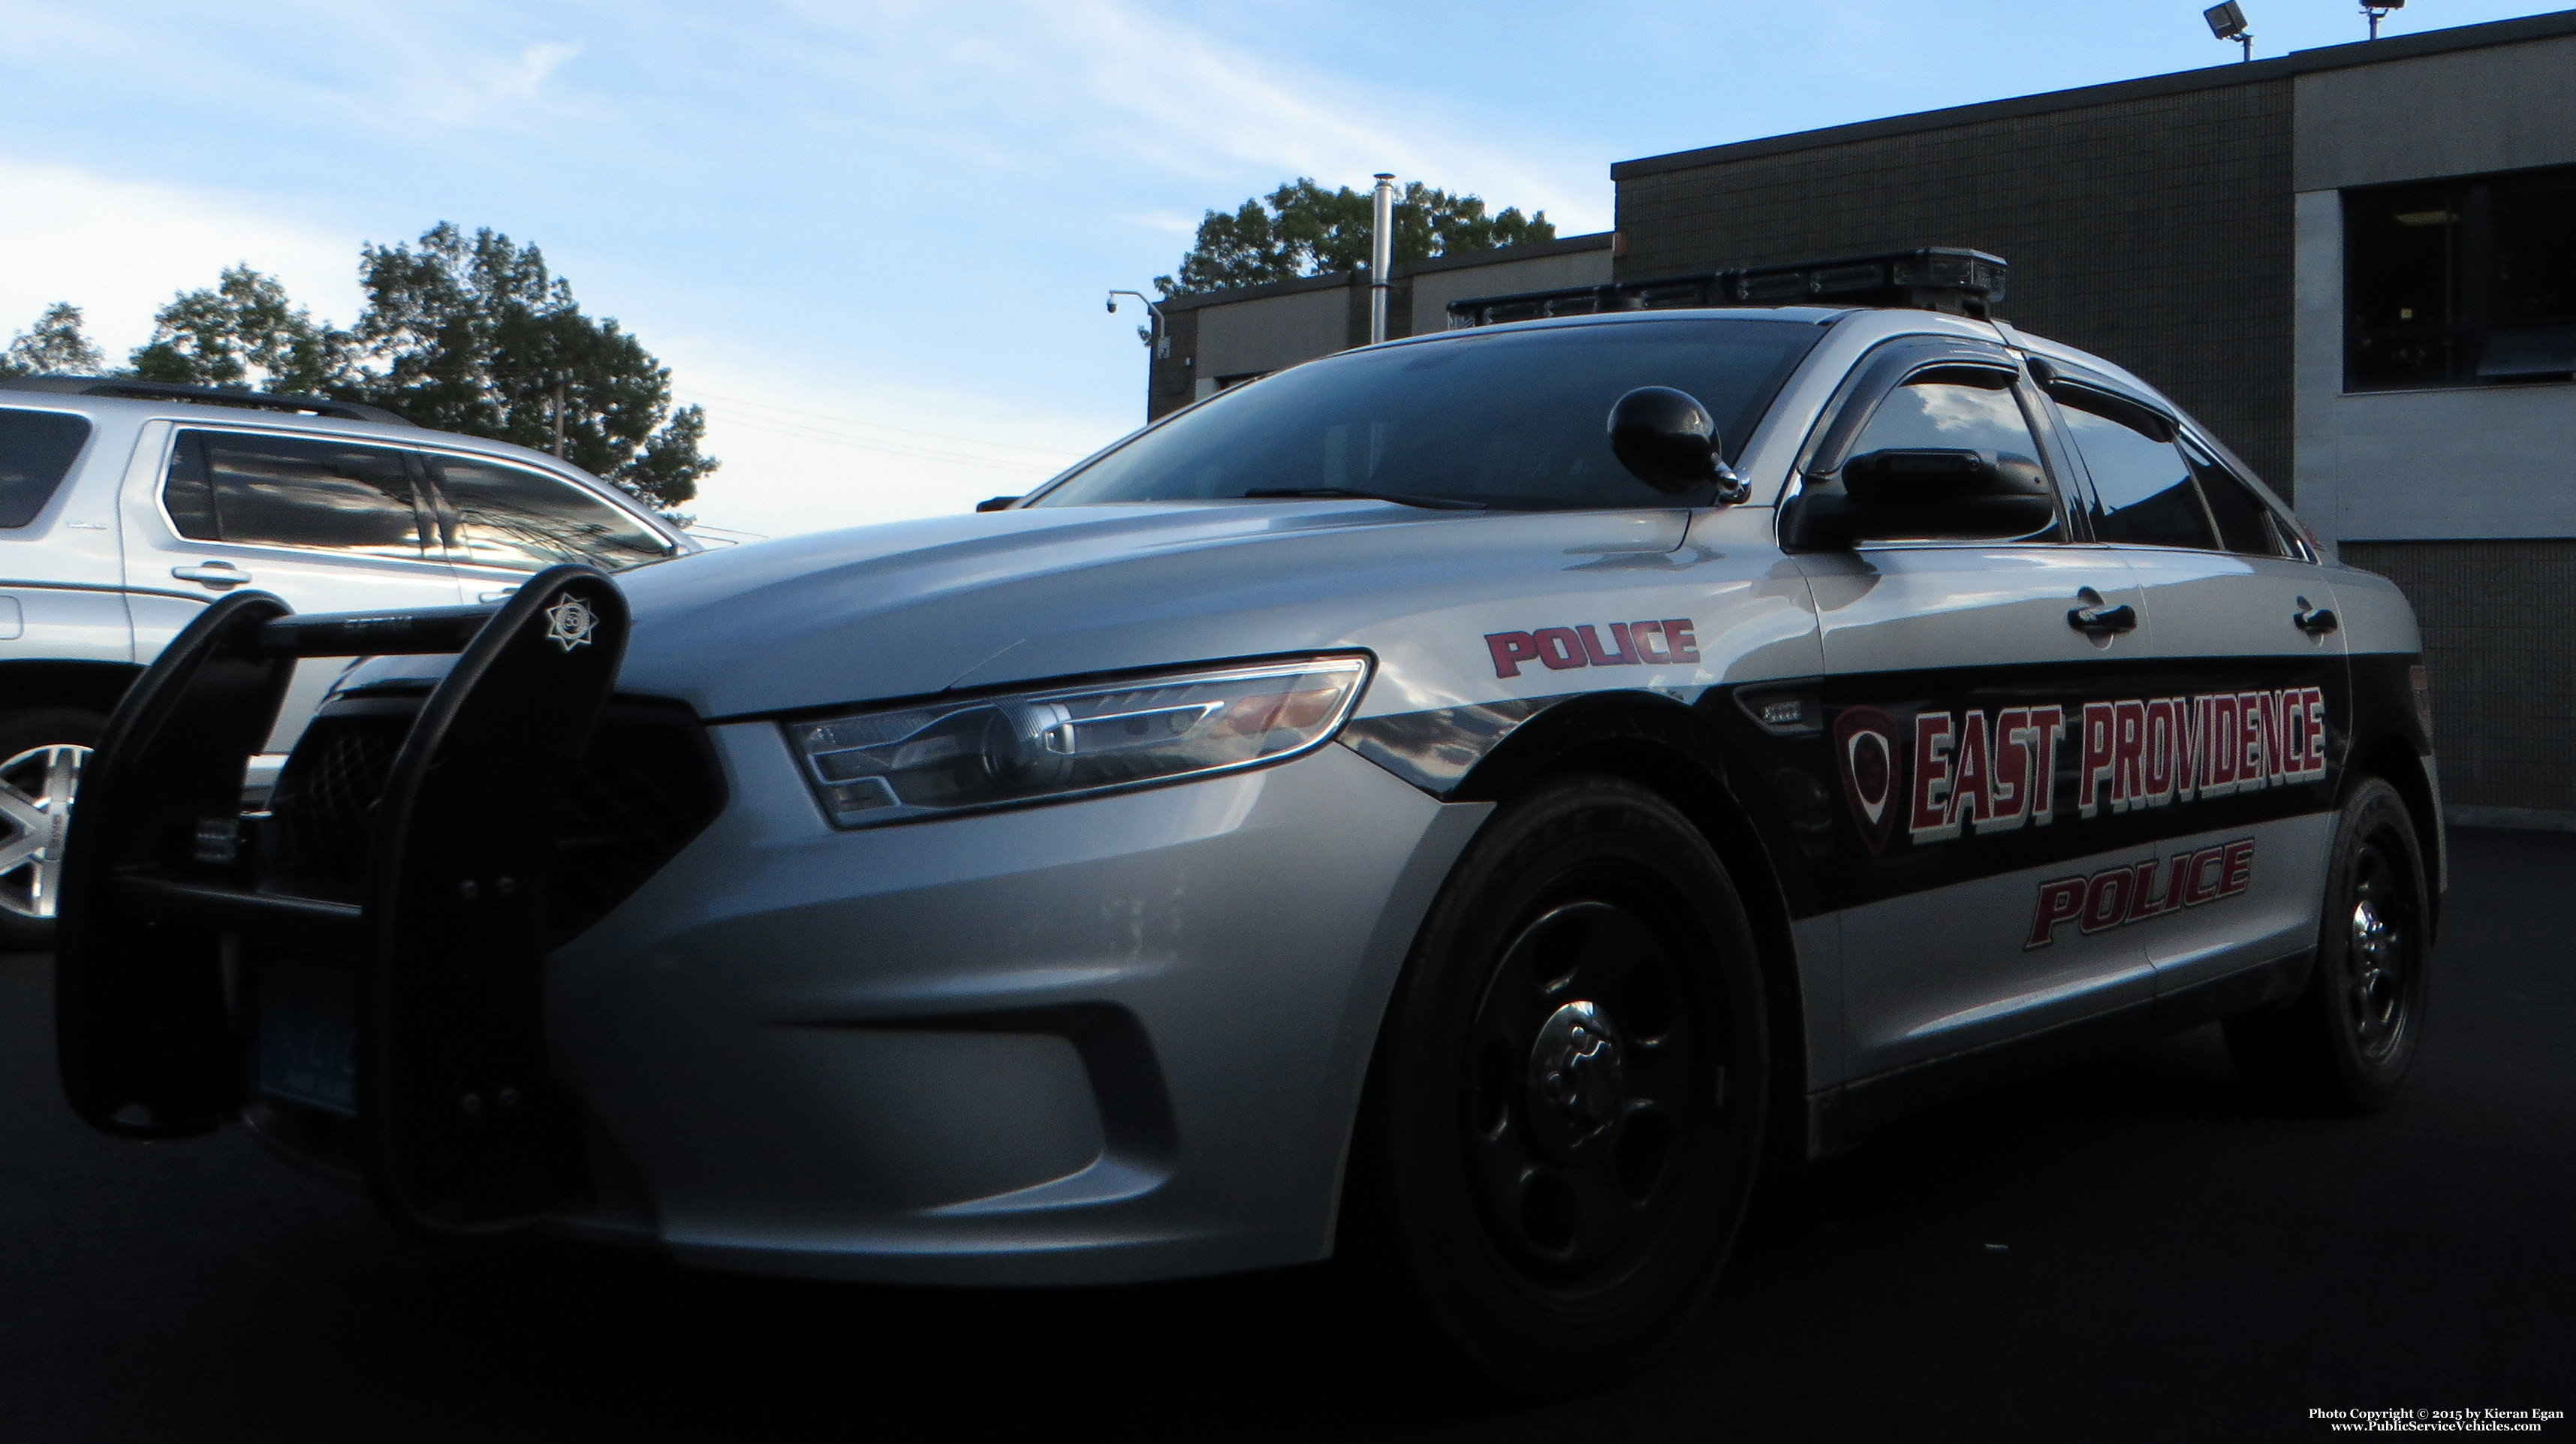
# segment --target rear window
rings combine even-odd
[[[1638,481],[1612,454],[1605,427],[1611,406],[1628,390],[1655,384],[1693,394],[1717,422],[1729,461],[1735,458],[1790,371],[1824,333],[1813,323],[1766,319],[1673,319],[1460,334],[1434,341],[1352,352],[1296,367],[1221,395],[1132,439],[1045,491],[1034,506],[1234,498],[1269,489],[1346,488],[1435,496],[1508,508],[1663,507],[1689,504]]]
[[[90,433],[88,420],[68,413],[0,408],[0,528],[26,527],[44,507],[67,474]]]

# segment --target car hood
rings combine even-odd
[[[620,576],[635,618],[620,690],[681,699],[710,719],[875,701],[1108,671],[1369,645],[1369,633],[1404,616],[1562,589],[1568,568],[1678,548],[1690,517],[1685,511],[1494,513],[1429,511],[1383,503],[1301,501],[1039,508],[901,522],[788,538],[677,559]]]

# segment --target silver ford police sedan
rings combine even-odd
[[[129,1137],[183,1136],[233,1122],[363,1179],[398,1221],[441,1233],[539,1229],[650,1244],[689,1264],[848,1279],[977,1284],[1123,1282],[1356,1258],[1471,1365],[1520,1389],[1573,1388],[1650,1360],[1709,1290],[1762,1168],[1844,1149],[1889,1117],[2069,1051],[2219,1018],[2250,1082],[2325,1109],[2385,1106],[2416,1051],[2443,865],[2417,626],[2392,584],[2339,566],[2215,438],[2122,368],[1982,318],[1989,287],[1903,288],[1902,304],[1644,310],[1470,328],[1346,352],[1213,396],[995,511],[789,539],[605,575],[562,566],[498,607],[314,616],[244,593],[210,608],[125,701],[87,779],[66,856],[60,998],[65,1083],[84,1118]],[[238,782],[298,657],[361,656],[292,755],[265,811],[242,812]]]

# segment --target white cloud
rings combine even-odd
[[[1121,220],[1139,228],[1185,236],[1194,236],[1202,217],[1176,211],[1158,210],[1120,216]]]
[[[83,308],[89,333],[115,362],[149,337],[153,314],[179,291],[212,286],[224,266],[243,262],[281,278],[290,294],[322,316],[346,323],[361,305],[355,274],[359,235],[285,213],[273,199],[107,178],[74,167],[21,163],[0,156],[0,194],[13,217],[44,217],[41,227],[16,222],[0,227],[0,334],[21,331],[48,304],[65,300]]]
[[[566,63],[581,53],[582,46],[553,42],[530,45],[514,56],[458,56],[434,54],[411,70],[409,81],[415,96],[414,111],[423,118],[442,124],[459,125],[488,121],[498,112],[508,112],[539,100],[549,78]]]
[[[1021,494],[1125,432],[1125,418],[1030,414],[990,395],[966,394],[925,386],[835,386],[770,360],[730,361],[686,342],[661,353],[675,364],[677,402],[704,406],[709,419],[706,449],[725,463],[687,509],[708,524],[772,536],[963,511],[988,496]]]
[[[901,0],[854,4],[799,0],[795,9],[816,26],[854,42],[851,51],[815,50],[809,61],[901,96],[877,106],[924,119],[929,113],[972,113],[985,140],[1014,133],[1042,142],[1034,154],[1059,165],[1069,149],[1091,164],[1153,168],[1198,183],[1236,184],[1257,175],[1263,188],[1293,174],[1359,187],[1377,170],[1489,195],[1501,203],[1546,209],[1572,229],[1608,225],[1610,194],[1603,163],[1593,155],[1551,157],[1525,134],[1500,144],[1469,138],[1420,89],[1396,83],[1370,85],[1285,67],[1131,0],[1005,0],[968,10],[923,7]]]

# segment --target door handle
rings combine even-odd
[[[252,575],[237,568],[227,562],[216,560],[197,565],[171,568],[171,575],[177,579],[193,581],[220,590],[252,581]]]
[[[2102,638],[2134,630],[2137,625],[2137,616],[2134,608],[2126,604],[2104,605],[2097,594],[2090,601],[2069,611],[2066,616],[2070,627],[2091,637]]]
[[[2297,628],[2311,637],[2321,637],[2339,629],[2339,619],[2333,609],[2312,607],[2306,597],[2300,597],[2295,600],[2298,608],[2291,618]]]
[[[512,586],[503,589],[478,593],[477,601],[484,604],[491,604],[503,601],[515,594],[519,587]]]

